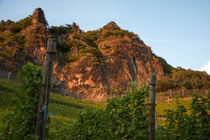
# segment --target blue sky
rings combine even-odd
[[[175,67],[180,66],[187,69],[189,68],[195,70],[206,70],[210,73],[210,0],[0,0],[0,20],[5,20],[10,19],[16,21],[32,14],[35,8],[40,7],[44,10],[49,25],[59,25],[70,24],[75,21],[84,31],[97,29],[114,20],[121,28],[126,29],[135,33],[148,45],[152,48],[153,52],[162,57],[165,58],[168,63]]]

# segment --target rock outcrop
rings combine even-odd
[[[28,54],[36,64],[41,65],[43,65],[45,57],[46,44],[47,40],[47,26],[46,28],[47,23],[43,10],[40,8],[36,8],[32,16],[31,17],[32,24],[22,31],[21,33],[25,38],[26,42],[25,44],[26,54]]]
[[[80,94],[80,98],[87,100],[103,101],[107,99],[110,94],[122,94],[129,89],[131,83],[134,81],[141,83],[148,83],[149,77],[153,72],[158,76],[163,76],[165,73],[159,60],[152,52],[151,48],[145,45],[143,41],[135,34],[126,30],[121,29],[115,22],[110,22],[102,28],[94,31],[84,32],[75,23],[67,28],[63,26],[61,32],[59,27],[53,27],[53,32],[47,32],[47,22],[45,18],[44,13],[41,8],[37,8],[32,15],[27,18],[27,22],[29,22],[26,26],[16,33],[12,33],[12,29],[7,31],[14,35],[23,37],[23,43],[21,44],[16,43],[15,47],[9,44],[6,44],[7,47],[1,45],[5,52],[12,48],[17,48],[20,52],[17,51],[8,55],[13,59],[18,67],[17,70],[29,60],[38,65],[43,65],[45,56],[46,44],[47,37],[52,36],[57,37],[58,41],[56,61],[54,67],[53,74],[54,72],[53,81],[54,85],[69,94]],[[4,55],[0,60],[1,64],[6,58]],[[10,70],[11,68],[3,64],[0,65]],[[14,56],[21,56],[17,57]]]
[[[41,8],[37,8],[32,16],[29,16],[17,22],[13,22],[10,20],[5,21],[7,22],[2,21],[1,24],[2,29],[0,31],[0,65],[1,69],[8,71],[15,72],[16,72],[21,69],[21,67],[29,61],[30,61],[36,64],[41,65],[43,64],[46,45],[47,33],[47,29],[46,27],[47,23],[45,18],[44,13]]]
[[[117,92],[122,94],[129,89],[131,82],[136,81],[140,83],[148,83],[149,77],[153,72],[159,76],[163,76],[164,72],[160,62],[153,54],[150,47],[146,46],[136,35],[120,29],[120,27],[115,22],[110,22],[97,32],[98,34],[96,42],[97,42],[97,46],[92,47],[88,45],[80,40],[78,41],[86,48],[79,51],[77,47],[73,46],[70,51],[70,56],[79,56],[78,60],[67,64],[68,69],[62,68],[56,63],[54,71],[54,81],[57,78],[58,83],[62,84],[67,85],[69,93],[79,93],[83,99],[92,100],[98,101],[105,100],[109,97],[109,94],[114,94]],[[107,37],[108,32],[111,36]],[[84,55],[84,51],[86,52]]]

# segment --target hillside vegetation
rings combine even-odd
[[[158,92],[162,91],[166,91],[170,89],[176,90],[179,89],[209,89],[210,87],[210,75],[204,72],[190,70],[186,70],[182,68],[173,68],[170,74],[168,74],[164,77],[159,78],[157,82],[157,90]]]

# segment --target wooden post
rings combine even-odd
[[[8,73],[8,78],[6,79],[10,80],[11,72]]]
[[[184,91],[183,87],[181,93],[183,99],[184,96]]]
[[[43,76],[42,83],[39,106],[37,118],[36,130],[35,134],[39,137],[39,140],[44,140],[45,138],[45,127],[46,123],[47,115],[48,108],[49,96],[51,81],[52,77],[53,63],[55,57],[56,49],[56,40],[51,38],[49,38],[47,44],[46,58],[45,60]]]
[[[168,97],[168,101],[167,101],[169,104],[170,100],[169,96],[166,97]]]
[[[156,77],[155,75],[151,75],[150,78],[149,84],[150,94],[150,102],[149,117],[149,140],[155,140],[155,102],[156,86]]]

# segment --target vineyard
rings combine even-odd
[[[81,126],[81,118],[88,114],[89,116],[86,117],[87,121],[89,118],[90,123],[94,126],[98,126],[98,124],[92,124],[92,121],[97,121],[101,117],[95,118],[95,116],[90,117],[90,114],[97,114],[98,112],[94,112],[89,110],[99,110],[99,115],[101,110],[107,110],[106,106],[107,102],[102,103],[98,103],[86,101],[82,101],[69,97],[64,97],[58,94],[52,93],[50,94],[49,113],[48,119],[50,123],[46,126],[49,128],[48,135],[48,139],[72,139],[72,133],[77,134],[75,131],[75,127]],[[3,116],[8,113],[8,109],[11,104],[11,97],[14,91],[19,85],[19,83],[2,79],[0,79],[0,86],[1,92],[0,96],[1,102],[0,101],[1,114],[0,129],[4,129]],[[181,99],[176,101],[172,101],[169,103],[157,103],[156,110],[157,116],[161,116],[165,119],[157,118],[157,122],[159,122],[159,125],[165,125],[169,121],[167,112],[164,111],[168,109],[177,110],[177,103],[183,104],[187,111],[189,115],[190,104],[192,103],[192,100],[188,98],[189,99]],[[107,104],[112,105],[117,106],[115,105],[121,106],[125,103],[119,103],[120,99],[115,98]],[[95,129],[100,130],[100,128],[93,128],[89,128],[91,132],[87,132],[91,134],[87,136],[91,138],[92,133],[92,129],[95,131]],[[161,133],[160,128],[157,128],[157,138],[159,138]],[[121,137],[122,133],[119,133],[119,136],[116,132],[115,136]],[[118,109],[115,107],[117,110],[122,113],[122,108]],[[100,115],[103,116],[103,119],[107,119],[107,116]],[[146,139],[146,136],[143,135],[142,139]],[[112,140],[118,137],[112,136]],[[86,132],[77,129],[85,134]],[[102,132],[107,135],[108,132]],[[3,136],[3,133],[0,133],[0,136]],[[99,135],[101,139],[104,136]],[[77,138],[82,140],[82,137]],[[129,132],[125,132],[121,130],[122,132],[127,133]],[[100,126],[101,122],[98,122]],[[144,135],[147,135],[146,131]],[[127,104],[131,107],[132,105]],[[136,105],[133,109],[135,110]],[[165,139],[167,139],[167,135],[166,137]],[[148,107],[144,108],[145,109]],[[113,112],[113,107],[112,110]]]
[[[135,82],[131,85],[131,89],[123,96],[110,99],[106,102],[97,102],[83,101],[70,97],[64,97],[58,94],[50,93],[49,107],[46,113],[47,121],[46,130],[46,137],[49,139],[82,139],[97,139],[148,139],[149,115],[148,98],[149,94],[147,86],[139,87]],[[2,79],[0,79],[0,111],[0,137],[3,139],[37,139],[34,134],[36,117],[39,99],[39,94],[41,85],[42,69],[28,62],[18,74],[17,76],[21,82]],[[182,90],[180,96],[176,96],[171,91],[169,94],[157,93],[156,116],[156,124],[154,129],[156,130],[156,137],[159,139],[182,139],[188,137],[192,139],[206,139],[209,134],[209,95],[200,93],[193,96],[189,96],[189,92],[185,93],[185,97]],[[193,131],[190,130],[194,127]]]
[[[97,103],[86,101],[82,101],[75,99],[71,97],[64,97],[60,95],[53,93],[50,94],[49,113],[50,122],[49,127],[49,139],[60,139],[62,135],[63,137],[65,132],[62,130],[68,130],[77,120],[80,113],[85,109],[91,108],[94,109],[101,109],[105,108],[106,103]],[[13,93],[15,89],[19,84],[19,83],[3,79],[0,78],[0,119],[1,117],[0,124],[0,130],[1,130],[4,125],[3,121],[2,120],[2,116],[4,116],[4,113],[7,113],[7,108],[12,105],[11,102],[11,96]],[[2,135],[0,131],[0,137]],[[66,132],[67,136],[68,132]]]

